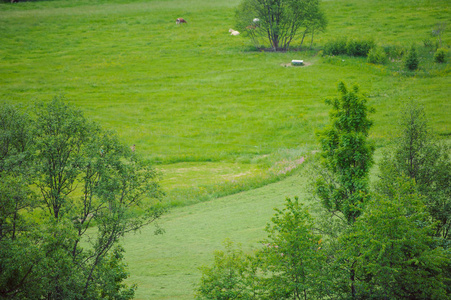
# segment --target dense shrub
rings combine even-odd
[[[339,38],[341,39],[337,39],[330,41],[327,42],[324,47],[324,54],[327,55],[337,55],[346,54],[346,45],[347,41],[346,38]]]
[[[379,47],[374,47],[376,48],[372,48],[368,53],[368,57],[367,59],[369,63],[376,64],[382,64],[386,63],[387,59],[387,56],[383,48]]]
[[[374,41],[371,39],[360,39],[362,40],[355,39],[351,39],[347,41],[346,48],[347,55],[354,56],[360,56],[365,57],[369,54],[368,53],[375,45]]]
[[[404,64],[406,68],[412,71],[417,69],[419,64],[419,61],[416,49],[414,45],[413,44],[407,53],[407,54],[404,61]]]
[[[355,39],[339,38],[334,40],[327,42],[324,47],[324,54],[329,55],[342,55],[357,56],[361,56],[366,57],[370,49],[376,45],[372,39]]]
[[[435,52],[434,57],[434,61],[438,63],[445,63],[446,61],[446,50],[444,48],[440,48]]]

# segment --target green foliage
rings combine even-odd
[[[366,57],[371,49],[375,46],[374,40],[370,39],[339,38],[332,40],[328,41],[324,46],[324,55],[340,55],[359,56]]]
[[[346,46],[347,42],[347,38],[338,38],[333,40],[329,40],[324,46],[323,52],[324,50],[324,55],[342,55],[347,53]]]
[[[125,249],[118,245],[105,257],[105,263],[100,266],[96,271],[97,283],[97,299],[111,299],[124,300],[133,298],[137,286],[128,287],[124,282],[129,276],[129,274],[126,269],[127,265],[123,262]]]
[[[451,159],[449,153],[449,146],[445,144],[440,143],[434,138],[434,134],[428,126],[424,108],[411,101],[401,114],[400,123],[401,132],[399,137],[395,139],[395,147],[389,152],[385,153],[383,161],[380,164],[381,179],[378,185],[378,190],[382,193],[390,194],[390,188],[391,183],[396,177],[405,176],[415,180],[418,191],[426,197],[425,203],[428,208],[430,213],[438,223],[437,226],[437,235],[448,238],[451,227]]]
[[[389,58],[394,59],[398,59],[402,58],[405,54],[406,53],[406,49],[402,46],[398,45],[391,45],[389,46],[385,46],[384,49],[387,54]]]
[[[306,209],[296,197],[293,201],[287,197],[284,209],[276,209],[276,213],[272,219],[272,224],[267,224],[268,239],[264,240],[262,249],[258,250],[254,256],[245,255],[242,250],[233,248],[233,243],[226,242],[226,251],[215,251],[214,267],[205,267],[201,269],[203,273],[197,292],[198,299],[316,299],[321,293],[321,287],[326,283],[322,279],[321,271],[325,257],[322,248],[322,242],[321,237],[313,232],[313,222],[312,218]]]
[[[373,110],[367,107],[367,100],[359,91],[358,87],[354,86],[352,90],[348,90],[342,81],[339,85],[340,97],[326,102],[332,106],[330,113],[330,124],[318,134],[321,143],[324,172],[318,179],[316,183],[316,194],[325,208],[334,214],[341,213],[349,224],[353,223],[360,214],[368,196],[368,173],[373,162],[372,157],[374,147],[367,140],[372,121],[368,120],[368,115]]]
[[[147,165],[143,164],[129,148],[122,145],[114,134],[102,130],[95,124],[88,121],[81,112],[66,104],[60,98],[46,104],[40,103],[35,108],[35,115],[29,118],[23,116],[12,106],[2,105],[0,112],[0,136],[4,142],[0,166],[0,198],[1,202],[0,219],[1,277],[0,294],[5,297],[25,299],[38,299],[44,296],[48,299],[97,299],[101,297],[111,299],[129,299],[133,297],[135,287],[129,288],[122,282],[127,278],[120,248],[115,248],[120,238],[127,232],[136,230],[156,220],[163,211],[151,199],[160,197],[156,172]],[[91,247],[81,247],[82,242]],[[87,230],[96,225],[96,230]]]
[[[381,47],[373,47],[368,53],[367,61],[370,63],[375,64],[385,64],[387,61],[387,56],[383,48]]]
[[[373,39],[349,39],[347,40],[346,49],[346,54],[350,56],[357,56],[366,57],[371,49],[375,47],[375,43]]]
[[[442,48],[439,48],[434,54],[434,61],[438,63],[445,63],[446,61],[447,52],[446,49]]]
[[[233,299],[255,299],[254,295],[253,284],[256,275],[253,271],[251,258],[243,253],[241,249],[235,247],[231,241],[227,240],[224,243],[225,251],[216,251],[214,254],[214,265],[211,267],[205,267],[201,268],[202,274],[197,292],[197,299],[220,299],[224,300]]]
[[[434,45],[435,46],[432,40],[428,38],[427,38],[423,40],[423,43],[424,47],[432,49],[434,49]]]
[[[351,58],[332,66],[305,52],[314,65],[299,72],[288,68],[280,68],[280,63],[290,61],[293,53],[249,53],[246,40],[227,38],[227,30],[232,23],[233,9],[239,1],[140,1],[118,0],[80,1],[59,0],[32,2],[2,6],[1,65],[2,78],[1,87],[2,98],[13,103],[45,98],[49,94],[65,94],[105,128],[115,129],[128,145],[136,143],[138,152],[162,164],[157,167],[164,172],[170,163],[192,161],[189,171],[198,169],[198,162],[202,163],[201,177],[210,176],[206,182],[201,180],[196,184],[213,186],[222,179],[215,171],[225,159],[226,163],[240,161],[244,157],[250,161],[283,149],[290,149],[300,142],[311,145],[314,139],[311,133],[325,122],[324,108],[319,101],[325,94],[333,95],[332,86],[338,77],[349,81],[358,78],[363,90],[367,90],[378,113],[374,116],[375,126],[371,132],[379,146],[383,146],[398,117],[395,113],[400,100],[414,96],[422,99],[431,115],[430,125],[443,137],[449,136],[450,121],[448,117],[449,73],[444,65],[436,65],[429,75],[406,78],[395,73],[403,66],[396,61],[383,72],[376,68],[365,66],[363,58]],[[445,20],[449,15],[449,0],[425,1],[345,1],[322,1],[330,25],[318,45],[335,36],[373,36],[384,45],[401,48],[414,40],[421,39],[421,33],[439,20]],[[187,250],[181,255],[170,251],[179,248],[178,235],[164,239],[164,243],[143,254],[142,245],[156,244],[150,229],[147,234],[131,238],[135,243],[127,244],[127,256],[133,250],[134,275],[146,288],[138,290],[138,299],[191,299],[191,283],[197,279],[196,264],[207,259],[204,247],[217,247],[216,241],[228,235],[239,235],[233,230],[239,225],[240,239],[245,245],[257,235],[258,225],[249,230],[249,220],[234,219],[233,227],[223,223],[215,223],[219,218],[212,212],[207,220],[218,227],[209,227],[210,239],[204,243],[193,243],[189,248],[199,250],[194,254]],[[196,235],[186,229],[186,224],[205,224],[198,206],[177,210],[179,220],[171,220],[174,232],[184,232],[183,241],[196,240]],[[189,14],[190,26],[175,29],[174,15]],[[283,183],[269,186],[264,192],[275,190],[283,196],[293,187]],[[195,176],[180,176],[172,185],[184,184]],[[158,264],[159,269],[143,266],[144,259],[150,265]],[[280,203],[277,198],[266,199],[266,193],[264,202]],[[451,35],[445,34],[442,41],[449,44]],[[173,171],[184,175],[184,165]],[[241,211],[249,218],[253,208]],[[241,202],[236,197],[230,198],[238,206]],[[255,193],[241,194],[243,200]],[[213,234],[215,230],[223,233],[221,238]]]
[[[243,0],[236,11],[236,22],[238,30],[246,33],[250,36],[257,47],[266,39],[269,43],[271,48],[275,51],[288,49],[291,43],[301,31],[303,31],[302,44],[307,33],[311,33],[313,42],[314,32],[324,31],[327,23],[324,13],[319,6],[319,0],[272,0],[268,1],[256,0]]]
[[[0,172],[8,172],[14,174],[18,172],[24,164],[26,165],[29,160],[29,146],[32,142],[32,136],[29,128],[30,122],[28,115],[22,113],[13,106],[5,103],[0,105]]]
[[[451,257],[441,247],[437,247],[437,243],[433,237],[434,227],[426,208],[422,201],[423,197],[417,193],[413,181],[405,177],[400,177],[395,179],[388,188],[391,196],[381,195],[374,198],[368,205],[364,213],[341,239],[345,249],[340,254],[340,260],[347,261],[351,258],[355,260],[356,299],[444,299],[448,298],[445,282],[447,275],[445,271]]]
[[[261,270],[264,274],[261,280],[261,288],[264,299],[318,299],[322,286],[326,284],[321,275],[322,267],[325,261],[325,256],[322,250],[322,240],[320,236],[314,233],[313,219],[309,213],[296,197],[293,201],[287,197],[284,209],[276,209],[276,213],[272,220],[272,224],[267,224],[268,239],[263,242],[264,247],[257,254]]]
[[[417,69],[419,64],[419,59],[417,53],[416,47],[413,44],[407,53],[404,59],[404,64],[405,68],[411,71],[413,71]]]
[[[68,201],[67,197],[75,188],[76,180],[79,176],[81,171],[85,145],[92,143],[91,139],[97,135],[92,124],[88,123],[81,113],[66,104],[60,100],[55,99],[49,104],[39,103],[36,109],[37,117],[33,134],[35,136],[36,152],[34,159],[35,163],[33,172],[40,175],[36,178],[36,183],[40,190],[43,196],[43,201],[55,219],[59,219],[61,214],[67,213],[64,209],[72,206]]]

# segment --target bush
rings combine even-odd
[[[251,266],[251,258],[244,253],[240,245],[235,246],[230,240],[224,241],[225,251],[215,251],[214,256],[214,264],[212,267],[204,266],[200,268],[202,275],[200,282],[196,290],[196,299],[202,300],[213,299],[253,299],[252,295],[255,294],[254,285],[254,279],[256,275]]]
[[[404,64],[406,68],[412,71],[417,69],[419,64],[419,60],[418,58],[416,49],[414,45],[412,45],[410,49],[407,53],[407,55],[405,59]]]
[[[438,63],[445,63],[446,61],[446,52],[447,52],[444,48],[440,48],[435,52],[434,57],[434,61]]]
[[[356,39],[352,39],[340,38],[327,42],[324,47],[324,54],[329,55],[342,55],[357,56],[361,56],[366,57],[370,49],[374,47],[375,45],[374,41],[370,39],[362,39],[360,40]]]
[[[327,55],[339,55],[346,54],[346,44],[347,42],[345,38],[340,38],[342,39],[337,39],[330,41],[327,42],[324,47],[324,54]]]
[[[374,47],[376,48],[372,48],[368,53],[368,57],[367,59],[369,63],[376,64],[382,64],[386,63],[387,59],[387,56],[383,48],[379,47]]]
[[[360,56],[365,57],[369,54],[368,53],[375,45],[374,41],[371,39],[363,39],[361,40],[351,39],[347,41],[346,47],[346,51],[348,55],[353,56]]]

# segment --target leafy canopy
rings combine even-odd
[[[329,211],[339,217],[343,217],[349,224],[353,223],[361,213],[364,204],[368,197],[368,174],[373,162],[372,156],[374,151],[374,146],[366,140],[373,122],[368,119],[368,115],[373,110],[368,108],[366,98],[359,91],[358,87],[354,86],[352,90],[348,90],[342,81],[338,88],[341,96],[332,100],[326,100],[326,103],[332,106],[330,113],[330,124],[318,134],[322,149],[321,155],[324,168],[323,173],[316,182],[316,193],[324,207]]]
[[[140,160],[138,155],[128,147],[122,144],[114,133],[104,130],[84,117],[82,112],[65,103],[62,99],[55,99],[48,103],[37,103],[31,116],[24,114],[16,107],[6,104],[0,105],[0,214],[0,296],[14,299],[97,299],[101,298],[128,299],[133,298],[135,287],[129,287],[122,282],[128,277],[123,259],[123,250],[117,243],[126,232],[134,231],[158,219],[163,211],[158,200],[161,194],[156,171]]]
[[[320,4],[319,0],[243,0],[236,11],[236,21],[238,30],[244,32],[251,37],[255,45],[258,47],[266,41],[274,51],[281,50],[286,50],[297,37],[302,34],[301,46],[306,35],[311,34],[313,43],[313,36],[315,32],[324,31],[327,23],[324,13],[320,8]]]

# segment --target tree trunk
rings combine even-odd
[[[311,38],[310,51],[312,49],[314,34],[314,29],[312,29],[312,34]]]
[[[307,30],[305,30],[303,34],[299,48],[300,50],[303,44],[304,40],[304,39],[307,33]]]

